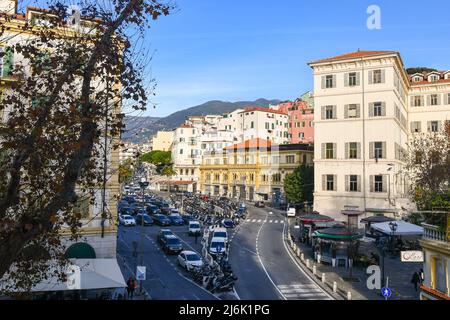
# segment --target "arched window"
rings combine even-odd
[[[69,258],[82,259],[95,259],[96,255],[95,251],[92,246],[87,243],[78,242],[73,244],[69,247],[65,253],[66,258],[71,259]]]

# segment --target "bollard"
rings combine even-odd
[[[300,253],[300,249],[298,246],[296,252],[297,256],[300,256],[301,252]]]
[[[297,248],[297,246],[294,242],[293,247],[294,252]]]
[[[316,265],[313,265],[312,271],[313,269],[313,275],[316,275]]]
[[[333,292],[336,293],[337,291],[337,282],[333,282]]]
[[[322,273],[322,275],[321,279],[322,283],[325,283],[326,281],[326,277],[325,273]]]
[[[317,257],[317,263],[320,263],[321,261],[321,254],[318,254]]]
[[[301,253],[301,260],[304,261],[305,260],[304,255],[304,253]]]
[[[352,298],[351,291],[348,291],[347,294],[347,300],[352,300]]]
[[[310,260],[308,259],[306,259],[306,265],[308,269],[310,266]]]

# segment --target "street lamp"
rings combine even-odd
[[[397,230],[398,226],[396,222],[391,222],[390,221],[389,226],[392,232],[391,237],[391,246],[392,256],[395,256],[395,248],[394,239],[395,231]]]
[[[144,228],[144,214],[141,214],[141,219],[140,238],[140,246],[139,244],[140,250],[140,264],[142,267],[143,263],[143,254],[144,250],[143,246],[144,232],[143,234]],[[139,183],[141,189],[142,195],[141,193],[142,198],[141,203],[142,203],[142,207],[144,207],[144,191],[145,189],[149,184],[145,177],[142,177]],[[140,282],[140,292],[142,295],[142,279]]]

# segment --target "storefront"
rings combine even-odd
[[[328,216],[322,215],[318,213],[313,213],[302,215],[297,218],[297,222],[299,226],[300,231],[299,238],[302,243],[312,244],[312,236],[314,231],[332,226],[332,223],[334,223],[334,219]]]

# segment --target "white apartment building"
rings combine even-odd
[[[309,63],[314,73],[314,101],[317,111],[314,116],[315,164],[315,185],[314,210],[342,221],[347,221],[347,215],[351,215],[354,223],[361,218],[379,213],[395,217],[399,217],[415,206],[408,199],[408,179],[402,170],[404,164],[402,155],[412,131],[426,130],[430,132],[441,130],[443,121],[450,119],[450,107],[449,103],[450,83],[448,72],[442,72],[420,75],[408,76],[399,53],[392,51],[359,51]]]
[[[136,160],[136,157],[139,151],[138,145],[129,142],[125,142],[119,149],[119,163],[123,163],[126,159]]]

